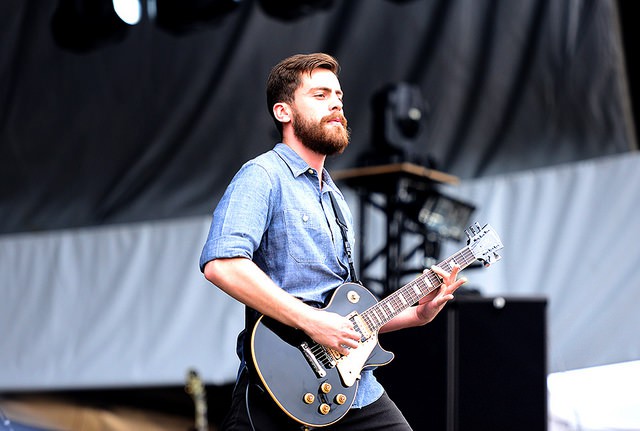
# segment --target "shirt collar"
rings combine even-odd
[[[296,178],[310,170],[315,170],[306,162],[292,149],[287,145],[283,143],[278,143],[274,148],[274,150],[288,166],[292,173]],[[326,168],[323,168],[322,178],[324,183],[330,186],[331,190],[336,188]]]
[[[274,150],[283,160],[287,165],[291,171],[294,176],[297,177],[306,172],[312,169],[296,152],[287,145],[283,143],[279,143],[275,146]]]

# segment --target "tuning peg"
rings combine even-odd
[[[498,254],[494,252],[493,252],[491,257],[485,260],[482,260],[483,265],[484,267],[488,267],[492,264],[496,262],[501,259],[501,256]]]
[[[467,237],[470,238],[476,234],[477,232],[475,228],[477,227],[475,226],[479,226],[477,222],[475,224],[470,226],[464,231]]]

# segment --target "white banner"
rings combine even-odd
[[[243,324],[242,306],[205,281],[196,264],[208,230],[210,216],[196,218],[96,228],[0,236],[0,390],[166,385],[183,384],[187,368],[195,367],[206,382],[217,384],[233,382],[236,372],[235,339]],[[503,259],[489,270],[468,270],[469,285],[477,287],[486,295],[542,295],[548,298],[549,373],[640,358],[640,344],[637,340],[640,317],[635,308],[640,296],[638,281],[640,256],[640,156],[634,153],[540,170],[467,182],[446,191],[478,205],[474,219],[493,225],[504,243]]]

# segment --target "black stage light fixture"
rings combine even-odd
[[[158,27],[174,35],[181,35],[200,30],[208,26],[216,24],[224,17],[236,9],[242,2],[242,0],[153,0],[150,2],[153,6],[149,9],[149,15],[155,22]]]
[[[138,23],[142,14],[142,7],[139,0],[61,0],[52,16],[51,27],[53,38],[60,47],[80,53],[84,53],[108,44],[121,41],[126,35],[130,27]]]
[[[426,115],[426,104],[423,98],[419,87],[408,83],[401,82],[387,85],[372,95],[371,106],[373,112],[372,125],[372,135],[374,154],[376,158],[383,159],[387,162],[394,162],[415,161],[417,141],[423,128]]]
[[[333,5],[333,0],[258,0],[259,3],[264,13],[269,16],[284,21],[293,21],[321,11],[330,9]]]

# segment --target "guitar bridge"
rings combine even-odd
[[[307,343],[303,341],[299,347],[303,354],[305,358],[311,367],[318,377],[322,378],[326,376],[326,372],[316,357]]]

